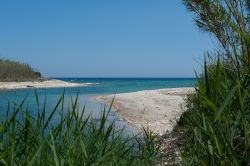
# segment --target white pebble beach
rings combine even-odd
[[[18,89],[35,88],[56,88],[77,87],[81,87],[90,85],[90,83],[73,83],[60,80],[52,79],[51,80],[39,81],[34,81],[16,82],[0,82],[0,90],[13,90]]]
[[[174,127],[179,119],[181,115],[185,110],[185,99],[186,95],[194,92],[194,88],[167,88],[169,89],[149,90],[141,91],[137,92],[125,93],[100,96],[94,97],[94,100],[103,101],[107,104],[111,103],[113,98],[115,97],[113,105],[114,111],[116,111],[120,117],[124,119],[129,123],[140,129],[143,127],[141,126],[148,127],[152,131],[157,134],[161,135],[168,131],[172,131]]]

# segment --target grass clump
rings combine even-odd
[[[30,65],[9,60],[0,59],[0,81],[27,81],[40,80],[41,78],[42,77],[40,72],[34,70]]]
[[[224,67],[218,59],[216,69],[205,65],[205,74],[202,78],[198,78],[197,90],[196,94],[190,95],[188,99],[188,110],[182,117],[182,127],[186,128],[189,136],[186,139],[184,153],[183,153],[185,161],[189,164],[206,165],[247,165],[250,161],[250,132],[249,128],[250,122],[250,112],[249,114],[250,106],[250,79],[249,75],[242,76],[242,78],[237,77],[232,71]]]
[[[196,93],[189,96],[187,100],[187,112],[182,115],[178,127],[187,133],[184,143],[183,155],[183,164],[188,165],[246,165],[250,164],[250,45],[249,18],[250,10],[248,1],[242,0],[205,0],[201,1],[191,0],[183,0],[189,11],[194,12],[196,23],[201,30],[213,34],[218,40],[221,49],[214,53],[209,53],[204,63],[204,68],[202,74],[197,76],[197,82]]]
[[[60,98],[54,108],[49,115],[46,115],[46,99],[41,109],[38,96],[36,95],[38,109],[33,111],[37,111],[37,115],[35,118],[31,116],[29,112],[25,110],[24,104],[25,100],[20,104],[15,106],[14,110],[10,117],[10,109],[7,110],[5,118],[1,119],[0,128],[0,165],[74,165],[155,165],[158,159],[157,147],[155,143],[155,138],[152,133],[145,131],[144,137],[125,138],[122,130],[116,131],[114,122],[109,122],[107,118],[109,110],[103,112],[98,123],[89,116],[84,115],[84,108],[80,110],[78,107],[78,97],[73,101],[72,99],[70,109],[68,109],[67,113],[63,113],[64,107],[64,95]],[[57,112],[61,114],[58,124],[53,124],[52,121]]]

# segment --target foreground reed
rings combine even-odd
[[[19,104],[15,104],[12,112],[9,105],[5,118],[1,117],[0,130],[0,165],[55,165],[155,165],[158,159],[157,147],[155,143],[155,138],[152,133],[145,130],[144,136],[129,138],[124,136],[123,130],[116,131],[114,122],[109,122],[107,118],[110,108],[107,110],[104,109],[102,114],[98,123],[90,116],[86,116],[84,112],[85,108],[81,110],[78,107],[78,97],[74,100],[72,99],[70,104],[71,106],[65,114],[64,107],[64,95],[62,95],[51,112],[47,116],[46,103],[46,99],[41,107],[38,95],[36,95],[37,106],[37,110],[31,110],[37,112],[37,116],[32,118],[31,114],[25,109],[25,99]],[[60,112],[60,119],[56,125],[52,123],[53,117]]]
[[[249,1],[241,0],[183,0],[188,10],[194,14],[196,23],[199,28],[204,31],[214,35],[218,42],[219,50],[206,56],[202,74],[197,76],[197,84],[196,93],[188,97],[187,104],[187,112],[183,114],[178,126],[184,129],[187,135],[184,142],[183,157],[183,164],[190,165],[250,165],[250,31],[249,27],[250,23],[250,14]]]
[[[187,165],[235,165],[247,165],[250,161],[250,111],[249,113],[250,107],[250,75],[248,74],[239,76],[227,68],[218,60],[215,68],[205,64],[205,75],[198,79],[196,94],[190,95],[187,101],[188,107],[188,111],[182,115],[181,121],[178,123],[187,130],[188,136],[184,144],[185,148],[184,149],[183,158]]]

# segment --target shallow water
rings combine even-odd
[[[46,97],[46,114],[48,115],[53,109],[59,99],[64,91],[65,95],[65,104],[64,111],[67,111],[70,106],[71,97],[74,99],[78,93],[79,108],[83,108],[83,106],[86,106],[85,115],[91,114],[98,122],[98,118],[103,110],[105,104],[91,100],[92,97],[98,95],[119,93],[140,91],[143,90],[149,90],[165,88],[190,87],[194,86],[196,80],[193,78],[55,78],[62,80],[71,82],[82,83],[95,83],[89,86],[77,88],[59,88],[37,89],[37,93],[39,97],[40,105],[44,105],[42,104]],[[35,89],[22,89],[20,90],[16,90],[0,91],[0,120],[5,116],[8,104],[9,101],[12,111],[13,109],[14,102],[19,104],[25,97],[26,99],[24,106],[31,114],[36,117],[38,108],[35,98]],[[124,121],[122,121],[114,112],[110,112],[108,119],[111,121],[115,120],[117,128],[122,128],[126,125],[125,133],[133,134],[137,132],[137,131],[134,127],[130,126]],[[60,117],[58,113],[53,120],[53,124],[59,122]]]

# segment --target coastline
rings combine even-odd
[[[34,81],[16,82],[0,82],[0,91],[3,90],[14,90],[19,89],[36,88],[56,88],[73,87],[82,87],[90,85],[92,83],[73,83],[60,80],[52,79],[51,80],[39,81]]]
[[[169,131],[172,131],[174,127],[179,119],[181,115],[185,110],[185,96],[194,92],[194,88],[167,88],[165,89],[149,90],[127,93],[113,94],[109,95],[97,96],[93,97],[93,100],[105,102],[107,104],[111,104],[112,100],[114,99],[113,107],[115,112],[123,119],[137,128],[142,129],[142,126],[146,127],[155,133],[161,135]]]

